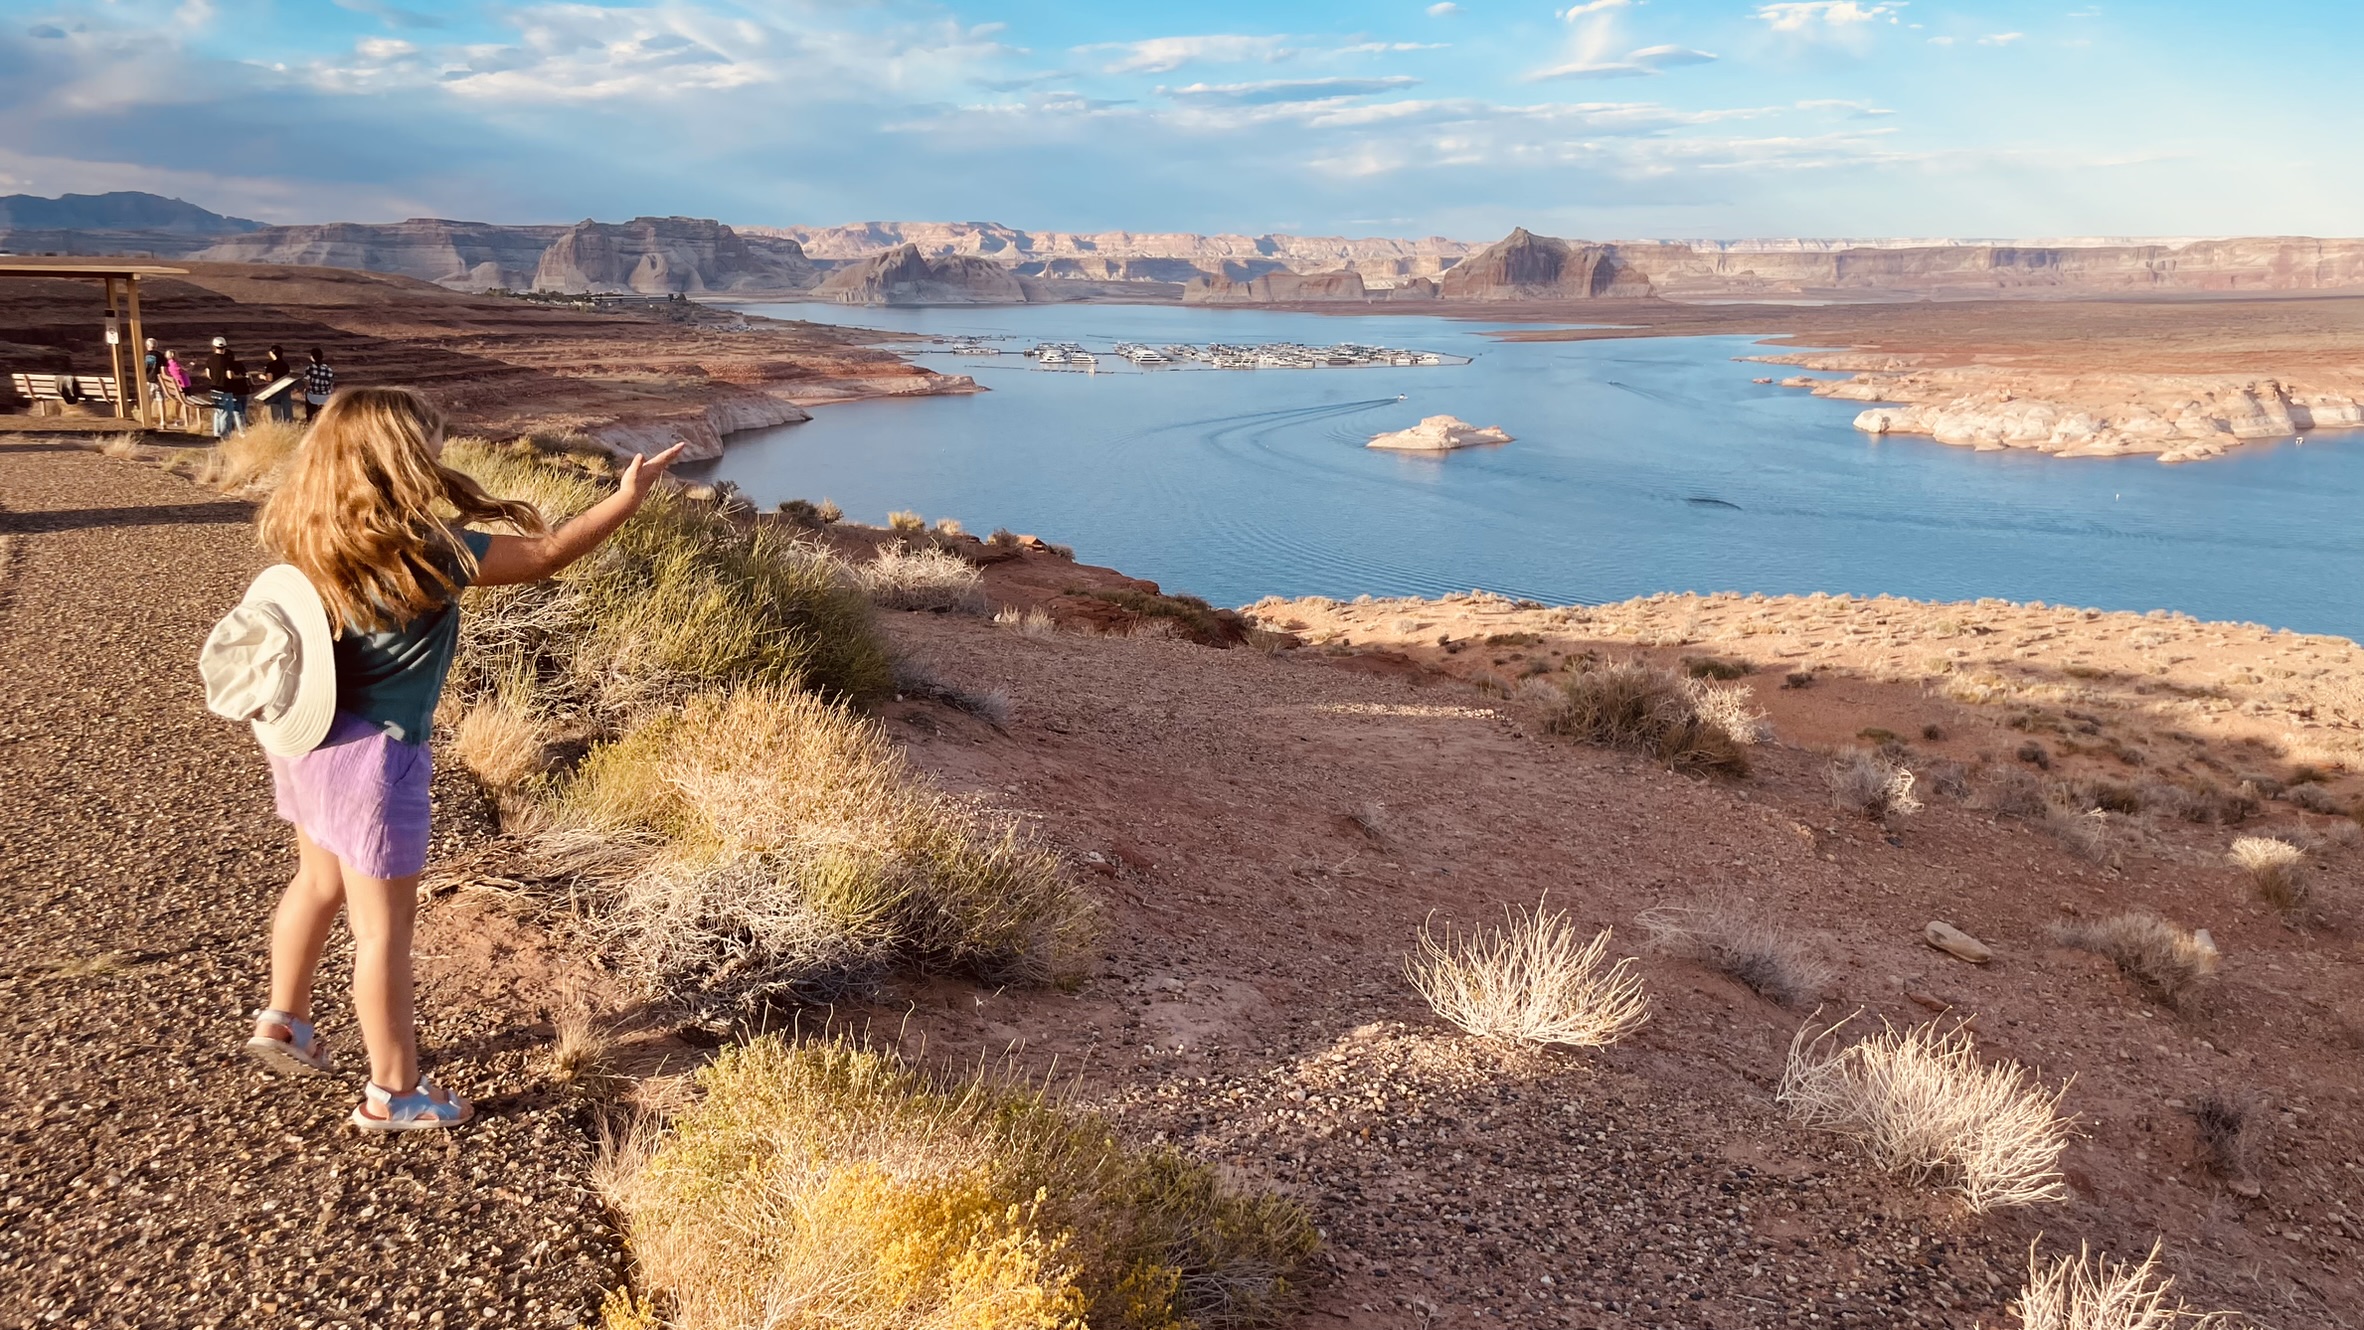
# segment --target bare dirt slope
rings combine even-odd
[[[1037,638],[967,620],[901,615],[898,635],[948,679],[1009,691],[1016,711],[1005,732],[933,707],[902,707],[891,725],[946,781],[1026,813],[1106,880],[1112,922],[1102,974],[1079,995],[984,993],[951,984],[900,991],[873,1019],[939,1054],[1053,1060],[1085,1100],[1305,1197],[1330,1235],[1339,1269],[1307,1324],[1741,1327],[1779,1324],[2002,1325],[2032,1241],[2139,1255],[2158,1236],[2196,1302],[2249,1309],[2266,1325],[2337,1325],[2364,1317],[2364,1180],[2356,1163],[2364,1032],[2354,824],[2270,802],[2241,829],[2132,817],[2101,863],[2046,828],[1942,796],[1890,829],[1831,806],[1820,747],[1870,746],[1857,731],[1887,724],[1963,764],[1974,792],[2017,764],[2004,708],[1963,701],[1836,649],[1813,653],[1815,684],[1778,695],[1791,743],[1762,748],[1748,781],[1712,785],[1538,734],[1523,708],[1454,676],[1459,665],[1514,676],[1521,658],[1635,652],[1633,635],[1485,601],[1423,606],[1258,607],[1259,619],[1346,644],[1276,654],[1065,634]],[[1752,898],[1801,932],[1838,969],[1824,1006],[1903,1023],[1968,1015],[1989,1054],[2031,1064],[2080,1117],[2068,1204],[1986,1219],[1868,1170],[1841,1144],[1788,1129],[1771,1095],[1789,1039],[1805,1019],[1693,964],[1644,955],[1655,1017],[1636,1041],[1597,1054],[1517,1056],[1463,1041],[1430,1017],[1403,980],[1400,958],[1425,918],[1479,925],[1545,896],[1638,950],[1637,911],[1722,890]],[[2049,924],[2139,905],[2212,930],[2228,956],[2215,991],[2182,1015],[2147,1001],[2104,960],[2049,945]],[[2231,835],[2272,831],[2317,844],[2319,919],[2300,932],[2257,903],[2222,858]],[[2188,1105],[2208,1090],[2256,1094],[2267,1146],[2262,1196],[2245,1200],[2208,1172]],[[2043,660],[2079,663],[2112,650],[2129,623],[2045,627]],[[1976,969],[1923,946],[1921,926],[1941,917],[1996,945],[2000,960]],[[2209,626],[2221,652],[2268,668],[2288,639]],[[1833,648],[1898,608],[1814,605]],[[2230,737],[2210,758],[2285,770],[2286,761]],[[1359,644],[1402,620],[1436,655]],[[1686,617],[1672,605],[1646,653],[1674,659]],[[2029,642],[1946,629],[2016,662]],[[1773,694],[1790,666],[1768,651],[1756,687]],[[2046,731],[2064,777],[2088,758]],[[2204,775],[2188,746],[2159,765]],[[1484,636],[1531,630],[1537,638],[1486,648]]]
[[[621,1255],[584,1177],[592,1155],[588,1112],[543,1078],[549,967],[534,958],[535,939],[431,909],[420,937],[424,1055],[440,1077],[479,1098],[482,1122],[452,1140],[363,1140],[340,1128],[367,1071],[346,1003],[349,953],[340,932],[322,980],[321,1023],[340,1062],[335,1078],[278,1080],[236,1055],[263,990],[268,911],[295,864],[291,837],[272,815],[268,772],[252,740],[205,713],[193,659],[204,634],[258,566],[249,508],[158,471],[49,441],[0,441],[0,676],[10,697],[0,734],[0,1060],[0,1326],[574,1326],[621,1277]],[[439,785],[446,857],[468,839],[473,787],[447,779]]]

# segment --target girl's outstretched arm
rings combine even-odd
[[[476,585],[508,585],[537,581],[550,576],[592,551],[637,511],[659,479],[687,446],[679,442],[654,455],[635,455],[627,465],[616,492],[543,536],[494,535],[479,565]]]

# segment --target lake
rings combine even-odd
[[[733,481],[764,507],[788,498],[835,499],[852,519],[876,523],[897,508],[958,519],[973,533],[1005,527],[1074,546],[1079,557],[1228,605],[1274,595],[1433,595],[1476,588],[1553,603],[1595,603],[1662,591],[1879,594],[1946,600],[1990,596],[2112,609],[2178,608],[2198,616],[2364,638],[2364,433],[2245,446],[2226,458],[2169,468],[2147,458],[2059,460],[2027,452],[1980,453],[1908,437],[1873,438],[1850,428],[1860,406],[1750,381],[1797,371],[1736,362],[1760,348],[1747,336],[1518,344],[1487,337],[1487,323],[1404,315],[1365,317],[1155,306],[1096,305],[888,309],[799,304],[748,306],[749,312],[953,338],[986,338],[1014,353],[987,357],[924,349],[916,358],[943,372],[973,374],[990,393],[822,406],[811,422],[732,437],[726,458],[696,474]],[[1013,352],[1043,342],[1076,342],[1100,354],[1116,343],[1361,343],[1470,357],[1466,365],[1292,369],[1137,368],[1102,354],[1098,373],[1042,369]],[[1366,449],[1368,438],[1435,413],[1507,429],[1515,443],[1431,457]]]

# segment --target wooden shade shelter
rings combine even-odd
[[[116,416],[152,425],[143,350],[144,340],[137,287],[141,276],[186,276],[186,269],[139,264],[27,263],[0,263],[0,278],[100,279],[104,293],[107,342],[115,388]]]

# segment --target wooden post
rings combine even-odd
[[[136,390],[134,416],[144,426],[154,428],[162,425],[160,410],[151,420],[151,402],[144,336],[139,305],[138,276],[134,274],[128,277],[126,287],[134,385]]]
[[[116,333],[116,340],[109,344],[110,362],[116,397],[115,416],[121,419],[129,408],[125,393],[125,379],[123,363],[122,324],[120,320],[115,277],[103,277],[107,321]]]

